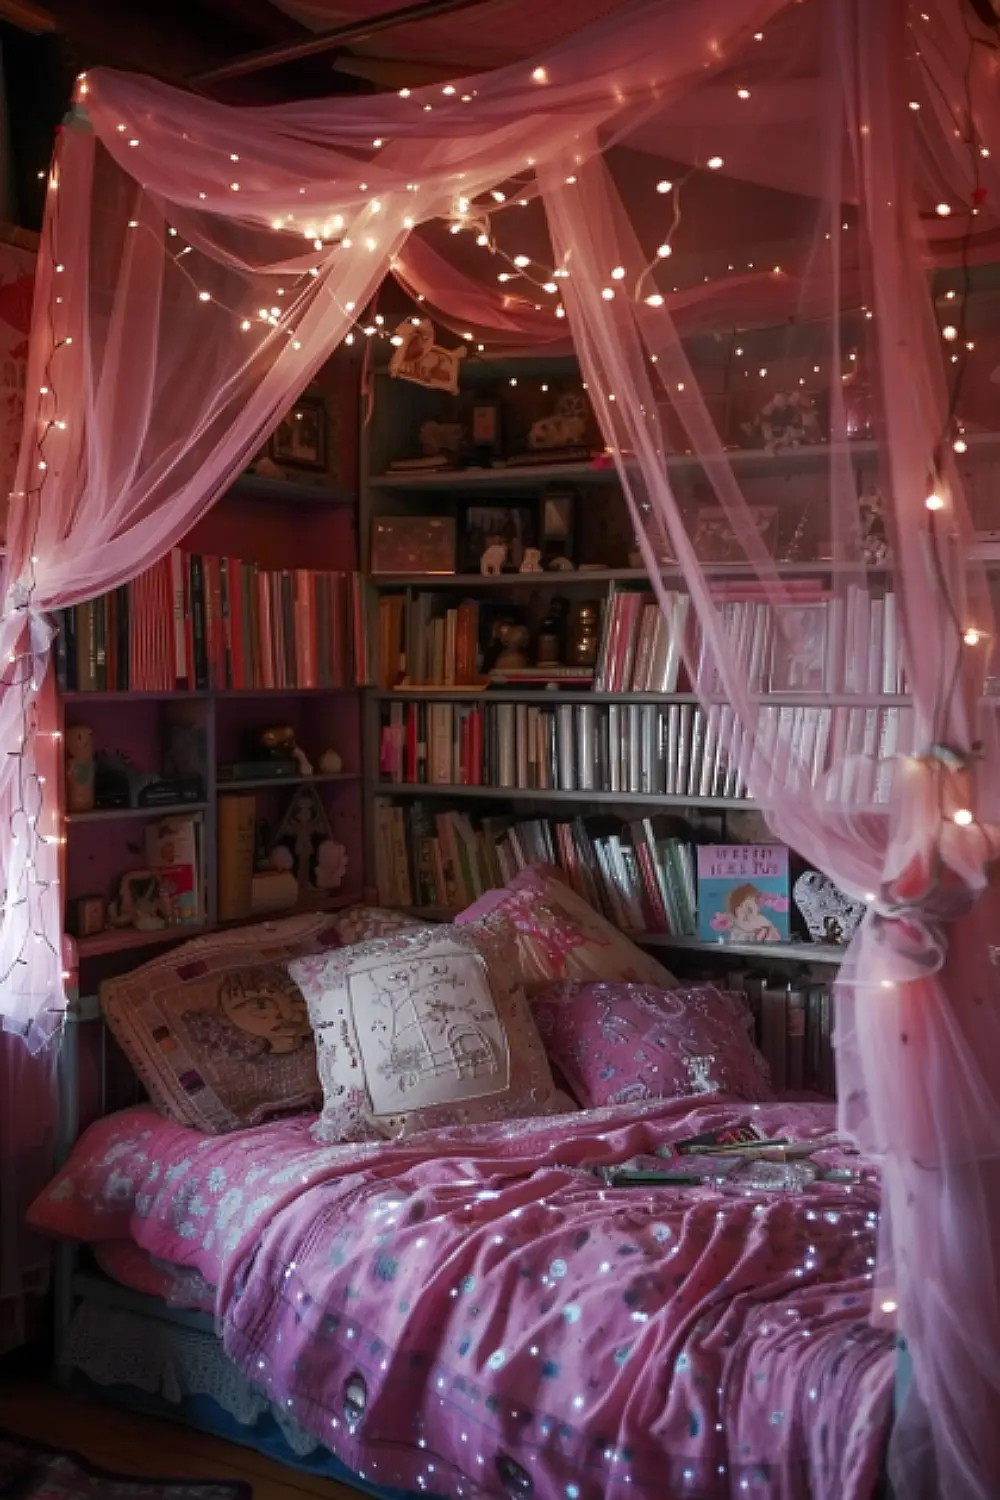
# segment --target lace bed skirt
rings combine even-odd
[[[83,1301],[72,1319],[66,1353],[67,1362],[98,1386],[125,1385],[178,1406],[187,1397],[208,1397],[240,1425],[251,1428],[265,1415],[272,1417],[293,1454],[302,1458],[316,1451],[321,1444],[251,1384],[224,1353],[220,1341],[211,1334]]]

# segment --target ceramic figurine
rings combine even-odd
[[[319,770],[325,774],[339,774],[343,768],[343,760],[337,751],[331,748],[324,751],[321,755],[319,761]]]
[[[528,647],[530,634],[527,626],[505,621],[497,630],[501,649],[495,664],[498,670],[513,670],[526,667],[528,663]]]
[[[501,574],[508,555],[508,544],[500,539],[492,539],[480,558],[480,573],[485,576],[496,576]]]
[[[93,731],[88,727],[80,725],[67,728],[65,735],[65,760],[66,808],[69,813],[87,812],[93,810],[95,803],[95,772]]]
[[[567,655],[569,666],[591,667],[595,665],[599,643],[599,607],[592,603],[585,603],[580,605],[571,627]]]
[[[541,553],[539,549],[529,547],[525,549],[524,557],[519,570],[522,573],[533,573],[542,571],[541,560]]]
[[[550,571],[574,571],[574,564],[569,558],[560,555],[552,558],[548,565]]]
[[[587,425],[587,404],[583,395],[576,392],[566,392],[558,397],[554,414],[538,419],[532,424],[529,435],[529,447],[534,450],[543,450],[577,446],[583,443]]]

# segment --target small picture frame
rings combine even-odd
[[[325,401],[320,394],[307,394],[300,397],[278,426],[270,441],[270,456],[275,463],[315,471],[328,470],[327,413]]]
[[[456,553],[456,530],[454,518],[430,516],[389,516],[376,519],[373,523],[371,541],[371,573],[378,576],[415,574],[428,576],[454,574]]]
[[[471,412],[471,447],[476,455],[493,459],[502,456],[502,444],[501,408],[498,402],[478,402],[473,405]]]
[[[693,543],[695,552],[700,563],[737,563],[745,561],[744,550],[734,530],[731,518],[723,507],[702,506],[698,511]],[[777,506],[749,506],[749,516],[763,545],[774,556],[777,530],[778,510]]]
[[[487,549],[501,545],[504,550],[504,570],[517,572],[520,567],[527,548],[536,546],[535,516],[531,507],[494,505],[489,506],[471,505],[466,507],[463,550],[464,571],[479,572],[482,558]]]

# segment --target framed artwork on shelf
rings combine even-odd
[[[270,456],[275,463],[317,471],[326,471],[328,467],[327,418],[326,402],[320,394],[307,394],[300,397],[273,434],[270,444]]]
[[[473,404],[471,411],[471,446],[475,459],[492,461],[500,458],[502,454],[502,411],[499,402],[480,402]]]
[[[534,509],[530,507],[493,505],[489,506],[471,505],[466,508],[463,553],[464,571],[479,572],[484,554],[498,558],[498,566],[487,571],[517,571],[525,559],[526,550],[537,546]]]
[[[375,519],[372,526],[371,549],[371,571],[374,576],[396,574],[421,574],[432,575],[453,574],[455,570],[456,532],[454,518],[437,516],[389,516]]]
[[[703,506],[697,512],[693,544],[696,555],[701,563],[721,563],[742,562],[746,560],[745,552],[734,530],[731,518],[723,507]],[[773,555],[777,534],[778,506],[750,506],[749,512],[760,539],[767,551]]]

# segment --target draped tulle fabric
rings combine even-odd
[[[893,1438],[893,1467],[901,1495],[919,1494],[930,1475],[948,1500],[986,1500],[999,1492],[1000,1314],[994,1246],[1000,1242],[1000,995],[991,945],[999,819],[995,713],[982,702],[994,627],[953,441],[968,400],[992,369],[966,295],[997,250],[1000,142],[996,39],[963,0],[714,0],[632,0],[539,55],[482,76],[396,94],[236,111],[133,76],[94,72],[83,81],[53,164],[38,281],[24,443],[11,513],[9,578],[0,641],[9,681],[0,701],[1,789],[13,817],[3,849],[8,890],[0,933],[0,1005],[5,1023],[38,1045],[57,1023],[61,1001],[56,778],[37,779],[52,715],[34,700],[48,663],[47,612],[123,582],[175,544],[252,457],[281,414],[353,325],[388,271],[471,347],[576,350],[654,588],[670,609],[663,559],[677,559],[707,649],[687,662],[698,693],[735,706],[726,746],[776,835],[870,906],[838,985],[838,1056],[843,1129],[885,1162],[885,1211],[874,1315],[897,1322],[911,1344],[917,1392]],[[792,743],[724,625],[734,577],[778,611],[801,602],[802,561],[811,558],[830,617],[844,621],[847,666],[825,758]],[[803,486],[793,537],[776,546],[759,519],[787,487],[780,471],[731,456],[768,396],[804,390],[830,437],[794,482]],[[896,744],[880,741],[877,712],[891,697],[872,635],[852,624],[891,587],[907,679]],[[862,560],[856,460],[860,411],[892,549],[891,560]],[[696,539],[704,505],[719,507],[734,538],[736,568],[711,567]],[[942,340],[932,295],[948,285],[950,333]],[[971,359],[985,359],[982,379],[965,379]],[[875,796],[894,770],[891,805]]]

